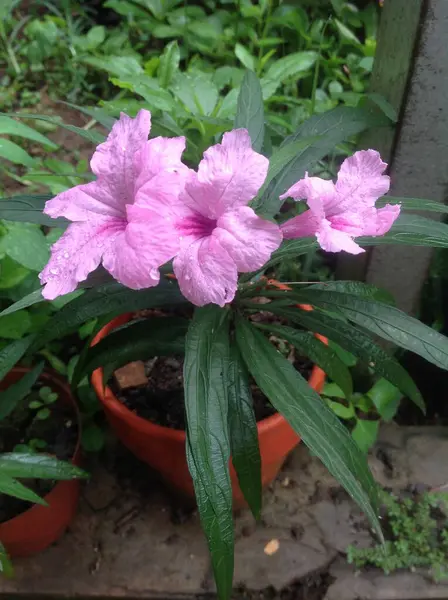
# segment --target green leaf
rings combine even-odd
[[[375,382],[375,383],[367,393],[367,395],[374,405],[383,420],[388,421],[392,420],[396,413],[403,395],[400,390],[385,379],[382,378]]]
[[[285,240],[282,244],[280,248],[273,253],[271,259],[266,264],[264,268],[265,269],[269,268],[285,259],[294,258],[298,257],[318,248],[318,245],[314,237],[305,237],[289,240]]]
[[[7,339],[20,339],[29,331],[32,325],[32,321],[30,316],[26,310],[23,310],[4,317],[0,317],[0,337]]]
[[[0,477],[4,475],[14,478],[31,479],[36,478],[40,479],[61,480],[68,480],[88,477],[87,473],[72,463],[59,460],[49,455],[40,454],[5,453],[0,455]]]
[[[30,271],[13,260],[7,255],[3,255],[3,257],[0,261],[0,290],[8,290],[20,284],[30,273]]]
[[[45,136],[26,125],[16,121],[6,116],[0,116],[0,134],[3,134],[20,137],[45,145],[54,150],[55,150],[59,147],[53,142]]]
[[[301,353],[324,370],[327,376],[338,384],[343,391],[346,397],[349,399],[353,392],[353,386],[350,372],[335,352],[315,337],[312,333],[308,332],[299,331],[293,328],[275,324],[256,324],[259,328],[267,330],[290,343]]]
[[[229,333],[229,311],[221,309],[213,304],[196,310],[187,335],[185,350],[184,377],[185,405],[187,421],[187,462],[193,480],[200,517],[209,545],[218,594],[220,600],[227,600],[231,597],[234,561],[233,552],[234,538],[232,516],[232,490],[229,472],[230,444],[228,430],[228,395]]]
[[[45,115],[41,115],[25,113],[10,113],[10,115],[4,113],[0,113],[0,116],[10,116],[19,118],[41,120],[45,122],[51,123],[68,130],[88,140],[96,145],[100,143],[104,142],[105,136],[95,131],[90,131],[71,125],[64,123],[55,118],[52,118]]]
[[[419,355],[443,369],[448,370],[448,338],[440,334],[397,308],[369,299],[342,292],[319,290],[309,288],[298,292],[296,296],[301,297],[303,302],[342,313],[345,317],[377,335]]]
[[[185,338],[189,322],[185,319],[170,317],[169,322],[164,318],[150,318],[133,322],[124,327],[112,332],[89,350],[82,360],[78,361],[72,380],[72,386],[76,387],[81,379],[99,367],[108,367],[106,372],[110,373],[122,366],[136,360],[145,359],[155,356],[167,356],[175,354],[182,354],[184,350]]]
[[[104,431],[99,426],[92,422],[83,426],[82,433],[82,439],[81,441],[83,450],[87,452],[99,452],[104,446],[106,437]]]
[[[166,90],[162,89],[156,79],[144,74],[130,77],[111,78],[111,82],[122,89],[128,89],[144,98],[151,110],[159,110],[171,112],[175,109],[175,103],[170,93]]]
[[[13,342],[7,346],[0,350],[0,381],[5,377],[12,368],[23,356],[33,341],[35,336],[31,335]]]
[[[338,19],[332,19],[337,28],[342,38],[349,42],[350,42],[358,46],[362,46],[361,42],[351,30],[343,23]]]
[[[377,287],[373,285],[362,282],[352,281],[330,281],[312,285],[307,289],[312,289],[329,291],[344,292],[371,299],[391,305],[395,305],[395,300],[392,294],[386,290]]]
[[[441,202],[430,200],[415,198],[405,198],[386,196],[384,196],[376,202],[376,207],[383,207],[388,204],[394,205],[399,204],[402,211],[412,210],[427,211],[448,214],[448,205]]]
[[[338,402],[327,400],[327,404],[335,414],[337,416],[345,420],[349,420],[356,416],[352,405],[346,406]]]
[[[107,129],[111,130],[113,126],[116,121],[116,119],[111,116],[104,110],[96,106],[90,107],[84,107],[68,102],[61,101],[61,103],[71,107],[89,116],[100,124]]]
[[[26,224],[12,223],[7,224],[7,232],[0,240],[0,250],[7,254],[13,260],[25,267],[33,271],[41,271],[49,259],[49,249],[44,235],[39,228]]]
[[[362,452],[367,453],[369,449],[373,446],[377,438],[379,425],[379,420],[370,420],[358,419],[356,425],[352,431],[352,436],[358,446]]]
[[[5,548],[0,541],[0,574],[8,578],[14,577],[14,572],[13,567]]]
[[[360,237],[355,240],[362,246],[392,244],[435,247],[445,248],[448,247],[448,225],[444,223],[416,215],[410,214],[402,214],[395,222],[390,230],[386,235],[377,237]]]
[[[10,415],[16,407],[25,397],[29,392],[41,374],[44,364],[42,361],[31,370],[21,377],[21,379],[1,392],[0,411],[0,421]],[[1,459],[4,455],[0,455]]]
[[[270,184],[257,205],[258,211],[265,215],[275,215],[283,202],[278,198],[293,184],[304,177],[306,170],[310,171],[317,162],[332,152],[338,144],[345,141],[371,127],[380,127],[388,125],[390,122],[382,112],[374,108],[362,108],[338,107],[319,115],[314,115],[300,126],[296,133],[286,138],[282,143],[282,147],[290,143],[306,138],[318,138],[309,142],[295,158],[287,164],[281,172]]]
[[[0,199],[0,219],[18,222],[28,222],[51,227],[66,227],[69,222],[63,218],[53,219],[43,213],[46,201],[51,199],[54,196],[45,194],[43,195],[21,195],[10,197]]]
[[[217,87],[213,82],[211,74],[199,72],[189,73],[179,73],[175,74],[171,88],[173,93],[185,106],[190,112],[196,115],[211,115],[218,101],[219,96]]]
[[[23,165],[29,167],[36,167],[37,161],[18,145],[8,139],[0,138],[0,157],[16,164]]]
[[[258,439],[257,423],[254,413],[252,395],[247,370],[236,345],[232,344],[230,351],[229,376],[228,390],[229,396],[229,430],[232,458],[232,462],[238,477],[239,486],[256,520],[260,517],[262,500],[261,461]]]
[[[33,346],[33,352],[44,346],[50,341],[66,334],[88,320],[104,315],[113,316],[142,309],[163,306],[174,306],[184,304],[185,300],[179,291],[177,283],[167,279],[162,279],[159,285],[155,287],[139,291],[131,290],[115,282],[99,286],[86,291],[83,295],[68,303],[47,322],[46,327]]]
[[[98,69],[104,70],[114,76],[121,78],[127,78],[145,74],[140,63],[141,59],[134,56],[125,56],[109,55],[104,57],[99,57],[87,56],[83,58],[83,62]]]
[[[0,318],[11,314],[40,302],[44,300],[42,296],[41,288],[32,292],[7,308],[0,312]]]
[[[46,408],[43,408],[37,412],[36,417],[37,419],[41,420],[45,420],[49,418],[51,414],[50,409]]]
[[[252,71],[248,70],[245,74],[239,92],[237,104],[237,110],[234,125],[235,129],[242,128],[247,129],[251,138],[253,149],[258,152],[262,149],[264,134],[264,110],[263,101],[260,84],[258,78]]]
[[[242,44],[238,43],[235,46],[234,51],[235,55],[245,68],[255,72],[255,65],[256,59]]]
[[[269,342],[262,333],[242,317],[237,317],[236,336],[237,343],[250,372],[260,389],[300,436],[313,453],[319,457],[328,469],[336,478],[367,515],[378,535],[383,537],[377,515],[378,509],[377,486],[369,470],[366,459],[355,445],[346,428],[318,395],[298,372]]]
[[[4,473],[0,470],[0,493],[15,497],[29,502],[46,506],[48,504],[34,492],[26,487],[18,481]]]
[[[418,389],[412,379],[403,367],[390,355],[373,341],[367,333],[339,319],[334,318],[324,313],[313,311],[306,311],[296,308],[275,307],[273,302],[268,307],[273,313],[298,323],[307,329],[325,336],[358,357],[371,367],[379,374],[395,385],[424,411],[424,401]]]
[[[175,40],[166,45],[164,51],[160,57],[160,61],[157,73],[158,80],[162,88],[167,88],[170,84],[175,74],[179,70],[180,56],[180,52],[177,41]]]
[[[264,101],[268,99],[273,95],[280,84],[287,79],[295,77],[308,72],[315,63],[319,54],[314,51],[304,51],[302,52],[296,52],[274,61],[265,74],[261,81],[261,85],[263,92]]]

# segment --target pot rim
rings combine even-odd
[[[184,442],[186,437],[186,432],[182,430],[170,428],[154,423],[135,414],[122,403],[117,398],[109,386],[103,386],[103,369],[100,367],[93,372],[91,376],[91,382],[97,395],[103,404],[117,417],[128,422],[133,428],[148,434],[152,433],[156,436],[169,438],[180,442]],[[129,321],[132,317],[134,313],[130,312],[117,316],[104,326],[96,335],[92,341],[91,345],[93,346],[106,337],[112,330]],[[259,435],[267,430],[274,428],[285,420],[281,413],[277,413],[257,422],[257,428]],[[314,364],[308,382],[313,389],[321,389],[325,381],[325,372],[319,367]],[[326,339],[322,336],[316,335],[323,343],[328,343]]]
[[[66,400],[70,404],[77,422],[78,428],[78,434],[75,449],[72,457],[67,460],[76,465],[80,464],[81,452],[81,441],[82,433],[81,418],[78,406],[72,394],[68,382],[64,379],[55,371],[51,369],[44,369],[38,379],[48,383],[55,381]],[[5,521],[0,524],[0,534],[2,526],[13,522],[17,519],[20,519],[32,511],[40,510],[38,508],[51,508],[51,496],[59,486],[73,480],[59,480],[53,487],[43,498],[49,506],[45,507],[43,505],[33,504],[26,510]],[[18,373],[23,375],[31,370],[29,367],[17,366],[11,369],[5,377],[5,380],[10,373]]]

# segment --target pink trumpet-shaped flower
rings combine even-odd
[[[253,199],[264,182],[268,167],[268,159],[252,150],[249,134],[244,128],[224,134],[222,143],[207,149],[197,171],[190,171],[183,191],[180,195],[180,204],[172,209],[171,217],[180,236],[180,251],[173,261],[174,271],[183,295],[197,306],[213,303],[222,306],[231,301],[236,293],[238,272],[250,272],[262,267],[282,241],[282,234],[278,225],[257,216],[247,204]]]
[[[45,213],[53,217],[65,217],[73,222],[62,236],[53,246],[50,260],[39,276],[44,285],[43,296],[50,300],[74,290],[101,262],[116,280],[133,289],[152,287],[158,284],[160,276],[158,268],[175,255],[179,248],[179,239],[167,225],[166,217],[159,211],[160,205],[176,202],[189,170],[181,162],[181,155],[185,146],[185,138],[155,138],[147,141],[152,118],[148,110],[141,110],[134,120],[123,113],[113,127],[106,141],[98,146],[90,162],[92,171],[98,177],[95,181],[69,189],[46,203]]]
[[[379,153],[373,150],[357,152],[342,163],[336,183],[307,175],[291,187],[281,198],[291,197],[297,200],[306,199],[309,210],[285,222],[281,227],[285,239],[316,235],[318,242],[323,249],[329,252],[338,252],[343,250],[354,255],[365,251],[352,239],[361,236],[381,236],[388,232],[400,212],[400,206],[390,204],[378,209],[374,207],[377,199],[388,192],[390,184],[389,177],[383,174],[387,166],[381,159]]]

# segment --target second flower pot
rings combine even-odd
[[[109,387],[103,387],[103,369],[98,369],[92,373],[92,384],[103,406],[109,422],[119,439],[132,453],[159,473],[169,486],[189,497],[194,497],[193,483],[187,465],[185,448],[186,432],[158,425],[138,416],[121,403]],[[257,424],[262,467],[262,485],[267,486],[275,479],[287,456],[300,441],[299,437],[283,417],[278,413],[261,421]],[[131,320],[131,314],[125,314],[114,319],[99,332],[93,341],[93,345],[103,339],[114,329]],[[243,496],[238,484],[236,472],[230,464],[234,504],[236,508],[245,505]],[[325,373],[314,365],[308,384],[320,393],[325,380]]]
[[[27,510],[0,524],[0,540],[11,557],[24,557],[40,552],[60,538],[72,521],[76,513],[80,492],[80,480],[74,480],[60,481],[56,482],[50,492],[44,496],[47,506],[35,504]],[[67,383],[55,374],[43,371],[38,380],[53,389],[59,396],[59,401],[70,407],[78,424],[78,433],[75,451],[71,462],[79,467],[81,460],[80,440],[81,436],[79,411]],[[21,379],[30,369],[23,367],[16,367],[0,382],[0,390],[7,388]]]

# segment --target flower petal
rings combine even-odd
[[[307,209],[307,211],[299,215],[288,220],[281,225],[280,226],[284,239],[293,239],[295,238],[312,236],[316,234],[320,225],[321,219],[316,216],[313,211]]]
[[[382,161],[378,152],[373,150],[365,150],[357,152],[342,163],[338,176],[336,187],[337,197],[332,204],[325,207],[328,216],[348,210],[355,212],[375,205],[377,199],[387,193],[391,184],[388,176],[382,174],[388,165]]]
[[[42,291],[44,298],[50,300],[75,290],[78,283],[85,280],[89,274],[99,266],[103,254],[114,241],[116,237],[125,227],[125,221],[118,219],[103,219],[87,223],[74,223],[70,225],[59,240],[52,246],[50,260],[39,276],[41,283],[46,285]]]
[[[328,252],[337,252],[344,251],[353,254],[358,254],[364,252],[364,249],[354,242],[350,235],[344,232],[331,228],[331,227],[328,221],[322,222],[319,230],[317,233],[317,240],[322,249]]]
[[[137,178],[136,187],[138,189],[143,185],[152,179],[162,171],[173,171],[182,170],[186,172],[188,169],[181,161],[182,154],[185,149],[186,142],[185,137],[180,137],[168,138],[158,137],[152,139],[145,143],[141,150],[136,153],[134,159],[134,165],[136,170],[139,174]]]
[[[44,212],[53,218],[64,217],[72,221],[86,221],[100,215],[114,217],[121,217],[124,213],[124,207],[120,208],[114,208],[115,200],[110,195],[110,191],[108,187],[102,186],[99,181],[94,181],[87,184],[78,185],[59,194],[52,199],[46,202]]]
[[[181,291],[185,297],[198,307],[211,303],[223,306],[234,299],[237,288],[237,269],[234,262],[227,253],[213,236],[209,236],[196,241],[181,250],[173,262],[174,272],[178,280]]]
[[[127,209],[128,224],[124,232],[107,250],[104,254],[103,261],[104,266],[116,280],[132,289],[141,289],[157,285],[160,278],[159,267],[172,259],[179,249],[179,236],[175,228],[160,215],[150,210],[130,205]]]
[[[217,219],[227,210],[247,205],[256,195],[265,180],[269,164],[268,159],[252,150],[249,134],[246,129],[238,129],[224,134],[222,143],[212,146],[204,153],[204,157],[199,166],[197,174],[190,173],[182,199],[191,208],[211,219]]]
[[[280,246],[283,236],[277,224],[258,217],[251,208],[244,206],[227,212],[218,219],[213,235],[234,261],[239,272],[249,272],[261,268],[269,259],[272,253]]]
[[[308,205],[315,215],[324,219],[324,209],[325,205],[333,202],[336,194],[334,183],[331,181],[316,177],[309,177],[307,173],[304,178],[295,183],[288,191],[279,198],[284,199],[290,197],[296,200],[303,199],[307,201]]]
[[[387,233],[391,228],[396,219],[399,217],[401,208],[399,205],[394,205],[388,204],[383,207],[377,210],[377,224],[375,236],[381,236]]]
[[[106,141],[98,146],[90,162],[91,168],[96,175],[103,191],[101,201],[118,210],[124,211],[124,205],[133,203],[134,197],[136,180],[139,174],[138,169],[142,164],[135,164],[134,155],[142,150],[147,142],[151,124],[151,115],[149,111],[142,109],[133,120],[122,112],[119,120],[115,123]]]

